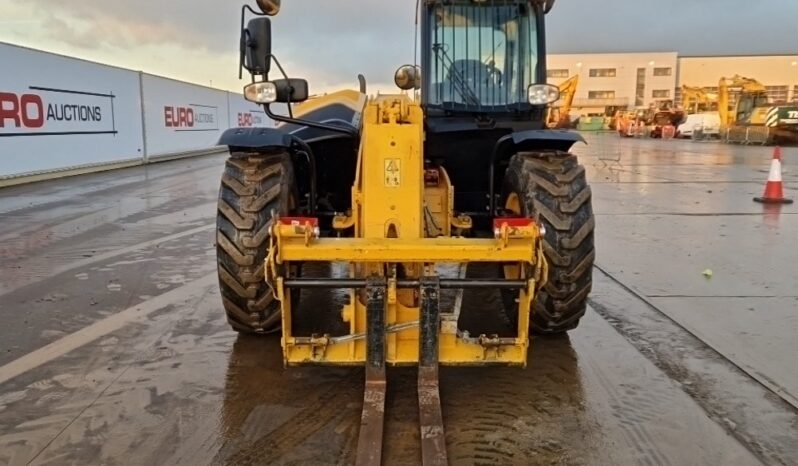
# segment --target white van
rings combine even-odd
[[[704,112],[706,113],[691,114],[687,116],[685,121],[679,125],[677,132],[677,137],[682,138],[692,138],[696,128],[706,136],[719,136],[720,132],[720,116],[718,112]]]

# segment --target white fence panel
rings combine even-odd
[[[0,42],[0,157],[0,177],[52,171],[75,167],[124,161],[143,157],[142,125],[139,92],[139,75],[135,72],[6,44]]]
[[[147,154],[151,156],[210,148],[216,146],[220,136],[229,126],[229,113],[227,92],[146,74],[142,74],[142,88],[144,104],[145,137]]]
[[[266,114],[263,108],[258,105],[245,100],[243,96],[238,94],[229,93],[229,102],[230,116],[229,127],[273,127],[274,123]]]

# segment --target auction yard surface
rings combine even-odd
[[[797,207],[766,208],[750,200],[762,192],[772,149],[683,141],[622,140],[613,135],[591,135],[588,146],[577,147],[591,179],[597,223],[597,264],[589,311],[581,326],[567,337],[534,339],[528,368],[444,368],[440,378],[450,460],[455,464],[798,464],[798,376],[794,357],[798,354]],[[214,225],[217,188],[225,156],[217,155],[0,190],[0,464],[348,464],[353,459],[362,400],[362,370],[345,368],[282,368],[278,337],[238,337],[225,323],[215,279]],[[390,372],[385,460],[389,464],[409,464],[419,457],[414,371],[402,368]],[[798,148],[783,151],[787,196],[798,197]],[[495,297],[486,295],[468,300],[482,319],[497,317]],[[330,301],[320,295],[304,302],[321,308]]]

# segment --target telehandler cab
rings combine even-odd
[[[243,333],[281,332],[285,364],[366,365],[366,386],[357,458],[358,464],[380,464],[387,365],[417,365],[423,464],[447,464],[438,382],[438,365],[526,365],[530,331],[548,335],[574,329],[585,311],[594,257],[594,220],[585,171],[568,149],[583,138],[576,133],[546,129],[547,107],[559,98],[558,88],[546,84],[545,18],[555,0],[419,0],[421,66],[407,65],[396,71],[396,83],[405,93],[368,97],[362,75],[359,90],[345,90],[310,99],[307,81],[288,77],[271,49],[271,17],[280,11],[280,0],[256,0],[261,11],[242,7],[241,65],[253,78],[244,91],[246,99],[263,105],[267,114],[279,124],[274,128],[239,128],[226,131],[219,142],[230,149],[219,196],[217,239],[218,267],[223,304],[232,328]],[[495,320],[510,319],[513,335],[471,334],[458,326],[459,309],[440,300],[443,292],[463,293],[465,289],[500,289],[504,310],[495,309]],[[300,289],[343,289],[349,296],[337,319],[345,331],[303,332],[296,318]],[[311,263],[333,263],[345,272],[323,277],[302,274]],[[466,273],[468,263],[495,264],[496,276],[475,278]]]

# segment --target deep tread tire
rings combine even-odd
[[[222,300],[228,321],[234,330],[244,333],[266,333],[280,329],[280,308],[264,278],[264,262],[269,248],[269,232],[273,213],[288,214],[293,197],[294,181],[290,155],[282,150],[269,153],[232,153],[226,163],[219,193],[216,238],[217,262]]]
[[[516,154],[511,160],[505,176],[503,195],[505,200],[513,192],[519,196],[523,215],[536,218],[546,229],[543,244],[544,253],[549,263],[549,277],[547,285],[540,291],[535,301],[531,317],[531,329],[537,334],[553,334],[575,329],[586,310],[586,301],[592,287],[592,268],[595,258],[594,235],[595,221],[592,209],[590,188],[587,184],[584,167],[579,164],[576,156],[565,152],[546,151],[542,152]],[[517,293],[504,292],[505,309],[512,322],[517,319]]]

